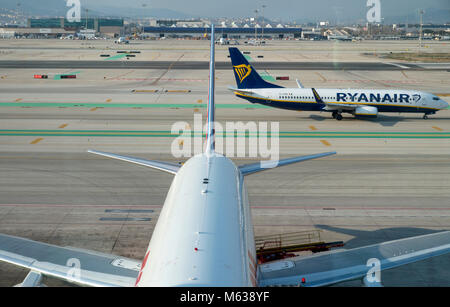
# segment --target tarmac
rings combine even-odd
[[[199,67],[209,59],[208,41],[171,40],[140,42],[118,46],[109,41],[0,40],[0,62],[12,64],[0,71],[0,232],[56,245],[77,247],[139,259],[143,258],[173,176],[145,168],[88,154],[86,150],[91,149],[132,155],[150,159],[181,162],[187,159],[173,157],[171,147],[180,144],[172,130],[176,122],[186,128],[195,126],[194,116],[206,116],[208,70]],[[281,158],[336,150],[337,155],[249,176],[246,180],[256,236],[319,229],[324,241],[344,241],[345,249],[450,229],[450,110],[443,110],[423,121],[422,114],[384,113],[374,120],[357,120],[346,114],[341,122],[333,120],[328,113],[299,112],[273,109],[249,103],[236,97],[226,88],[235,84],[232,71],[224,68],[216,71],[216,120],[222,123],[233,122],[279,123],[279,153]],[[290,81],[270,81],[286,87],[296,87],[295,79],[299,79],[305,87],[326,88],[365,88],[416,89],[438,94],[449,103],[450,83],[445,63],[435,70],[431,64],[390,62],[366,53],[413,50],[418,42],[360,42],[354,43],[271,41],[265,46],[236,46],[250,52],[254,63],[270,65],[260,71],[269,79],[278,76],[290,76]],[[384,286],[450,286],[450,256],[446,255],[383,272],[381,277]],[[147,69],[126,66],[131,62],[123,58],[111,63],[122,67],[81,67],[78,63],[99,63],[100,54],[122,48],[141,51],[132,62],[146,61],[162,65]],[[21,282],[28,272],[10,265],[0,264],[0,286],[11,286]],[[38,69],[17,65],[21,60],[46,61],[72,61],[68,68],[44,67]],[[450,44],[430,41],[427,50],[449,52]],[[196,68],[181,69],[166,64],[181,60],[195,62]],[[323,63],[324,69],[290,66],[290,63]],[[226,64],[227,46],[218,46],[218,61]],[[248,163],[259,158],[245,157],[234,157],[236,164]],[[333,66],[333,61],[340,63],[357,63],[356,68]],[[48,74],[50,79],[34,80],[33,74]],[[57,76],[75,73],[76,79],[62,80]],[[339,286],[361,286],[361,281],[352,281]],[[62,282],[47,279],[47,285],[66,285]],[[283,64],[277,67],[269,63]]]
[[[125,61],[34,61],[30,60],[28,61],[0,61],[0,68],[7,69],[71,69],[76,66],[79,69],[145,69],[143,70],[156,69],[187,70],[205,70],[209,69],[209,62],[203,61]],[[361,70],[370,71],[376,70],[381,71],[388,71],[393,70],[400,71],[405,69],[412,70],[425,70],[429,69],[446,71],[450,69],[450,64],[438,64],[432,67],[430,65],[400,64],[396,62],[389,63],[367,62],[369,63],[359,62],[262,62],[253,64],[257,70],[263,70],[267,69],[274,70],[286,70],[290,71],[307,70],[319,71],[326,70],[353,70],[357,71]],[[232,64],[228,61],[226,62],[216,62],[216,70],[229,70]]]

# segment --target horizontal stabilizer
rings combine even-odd
[[[229,86],[228,89],[234,92],[237,92],[245,94],[252,94],[255,93],[251,90],[247,89],[239,89],[235,87],[231,86]]]
[[[148,167],[162,171],[173,174],[177,173],[181,166],[177,164],[166,162],[157,161],[151,160],[147,160],[139,158],[132,157],[103,152],[100,151],[88,150],[89,153],[91,153],[107,157],[124,161]]]
[[[305,161],[324,157],[327,156],[336,154],[336,152],[328,152],[326,153],[316,154],[312,155],[302,156],[284,159],[277,161],[263,161],[251,164],[248,164],[240,166],[239,169],[244,176],[274,168],[291,164]]]

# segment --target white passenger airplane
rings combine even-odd
[[[261,77],[237,48],[233,47],[229,51],[238,88],[229,87],[237,96],[251,102],[282,109],[310,111],[322,111],[331,112],[333,117],[338,120],[343,120],[342,113],[349,113],[361,118],[376,117],[379,112],[414,113],[424,113],[424,119],[440,110],[448,108],[449,104],[433,94],[414,90],[358,89],[322,89],[306,88],[297,80],[298,88],[285,88],[265,81]]]
[[[379,270],[390,268],[450,252],[450,232],[444,232],[331,253],[324,253],[310,257],[298,257],[262,264],[257,264],[250,208],[244,181],[245,176],[266,170],[260,162],[237,167],[231,160],[215,152],[214,117],[215,113],[214,94],[214,26],[212,28],[206,150],[190,159],[182,166],[165,162],[154,161],[95,151],[89,152],[145,166],[175,175],[143,261],[75,248],[55,246],[12,236],[0,235],[0,260],[29,269],[30,272],[20,286],[40,286],[42,276],[48,276],[85,286],[186,286],[229,287],[291,285],[318,286],[333,284],[347,280],[364,278],[370,268],[366,266],[367,260],[377,258],[380,262]],[[284,159],[277,162],[277,167],[331,155],[336,153],[330,152],[321,154]]]

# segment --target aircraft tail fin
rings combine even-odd
[[[208,104],[207,109],[207,120],[206,143],[206,147],[205,151],[207,154],[211,154],[215,152],[215,130],[214,126],[215,116],[215,29],[213,24],[211,27],[211,45],[210,49],[209,84]]]
[[[268,82],[262,79],[262,78],[256,71],[253,67],[247,60],[238,48],[232,47],[229,50],[231,60],[236,80],[237,86],[240,89],[266,88],[282,88],[282,87]]]

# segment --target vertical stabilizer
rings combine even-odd
[[[209,82],[209,92],[208,96],[207,117],[206,145],[205,153],[209,154],[213,154],[215,151],[215,131],[214,127],[215,115],[215,58],[215,31],[213,23],[211,26],[211,41],[210,60],[210,64],[209,71],[210,69]]]
[[[228,49],[229,51],[232,64],[238,89],[246,89],[269,88],[282,88],[282,87],[265,81],[262,78],[239,50],[238,48],[232,47]]]

